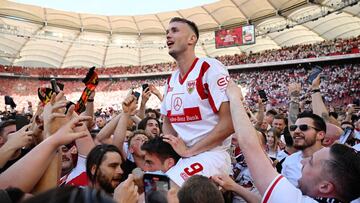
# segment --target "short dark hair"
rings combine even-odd
[[[0,135],[2,135],[4,129],[9,126],[14,125],[16,125],[16,121],[12,119],[8,119],[10,120],[7,120],[0,122]]]
[[[297,119],[302,118],[311,118],[313,121],[314,126],[317,130],[322,131],[324,131],[326,134],[326,124],[324,120],[319,116],[315,114],[308,112],[303,112],[298,115]]]
[[[88,155],[86,161],[86,173],[90,182],[95,183],[99,167],[103,161],[105,156],[107,152],[116,152],[121,155],[120,151],[119,150],[116,146],[107,144],[100,144],[102,145],[98,145],[93,148]],[[91,173],[91,169],[95,164],[96,168],[96,169],[94,174]]]
[[[154,113],[155,114],[157,119],[160,117],[159,112],[158,113],[155,109],[149,108],[145,110],[145,114],[150,113]]]
[[[151,154],[157,154],[158,158],[163,162],[168,158],[173,158],[175,161],[176,162],[181,158],[172,147],[169,143],[165,142],[162,137],[158,136],[150,139],[141,146],[141,149]]]
[[[142,134],[149,138],[150,138],[148,134],[143,130],[137,130],[133,132],[131,136],[129,136],[128,141],[128,147],[130,147],[131,140],[137,135],[140,134]]]
[[[351,125],[353,129],[355,128],[354,124],[348,121],[343,121],[340,126],[347,124],[345,125]]]
[[[176,17],[172,18],[170,21],[170,23],[175,22],[179,22],[186,23],[191,29],[195,34],[197,38],[198,41],[199,37],[199,31],[197,25],[192,21],[188,20],[184,18]]]
[[[336,193],[337,197],[343,201],[350,202],[360,196],[360,188],[358,185],[360,181],[360,152],[358,152],[354,149],[342,144],[335,144],[330,147],[330,160],[323,161],[324,166],[323,170],[325,170],[328,176],[334,183],[336,187]]]
[[[177,195],[179,200],[179,203],[215,203],[213,202],[219,203],[223,203],[224,199],[221,192],[219,191],[217,187],[209,178],[199,175],[195,175],[188,178],[179,191]]]
[[[274,119],[283,120],[286,126],[287,122],[287,118],[282,114],[276,114],[274,117]]]
[[[160,131],[161,133],[161,124],[159,120],[152,117],[146,117],[140,121],[137,127],[138,130],[145,130],[146,128],[147,122],[150,120],[155,120],[158,124]]]
[[[266,113],[266,116],[273,115],[274,116],[278,114],[274,109],[270,109],[272,110],[268,110]]]

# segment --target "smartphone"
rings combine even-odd
[[[51,79],[51,86],[53,91],[54,91],[57,95],[60,91],[55,79]]]
[[[139,99],[141,94],[139,92],[135,91],[132,93],[136,98],[138,101]]]
[[[339,141],[340,144],[345,144],[349,138],[352,133],[353,129],[352,131],[352,128],[346,128],[343,134],[340,136]]]
[[[142,84],[142,90],[144,91],[147,89],[147,91],[145,92],[148,92],[150,90],[146,88],[150,87],[149,86],[148,84]]]
[[[311,85],[313,81],[323,70],[323,68],[319,66],[314,66],[307,80],[307,82]]]
[[[145,203],[156,202],[166,202],[167,198],[167,193],[170,188],[170,181],[168,176],[162,174],[154,173],[150,173],[148,172],[144,174],[143,178],[145,197]]]
[[[259,90],[258,93],[260,97],[261,98],[263,103],[268,101],[268,99],[264,90]]]

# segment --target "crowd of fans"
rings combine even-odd
[[[162,141],[161,118],[158,111],[148,108],[150,95],[160,103],[163,94],[152,83],[147,91],[143,91],[138,103],[132,94],[117,95],[110,91],[105,97],[97,91],[91,94],[86,105],[86,111],[77,116],[74,112],[74,108],[70,107],[66,114],[59,114],[65,110],[64,92],[52,96],[51,101],[44,106],[40,105],[36,107],[29,103],[26,114],[14,111],[7,113],[3,112],[0,124],[0,182],[1,202],[19,202],[25,199],[25,202],[81,202],[86,201],[130,203],[135,202],[143,202],[143,198],[149,198],[147,202],[196,202],[200,199],[206,202],[260,202],[264,188],[256,188],[255,183],[258,174],[251,175],[248,165],[253,166],[253,162],[246,159],[249,153],[243,144],[250,131],[242,135],[237,129],[249,129],[244,126],[244,118],[248,125],[253,124],[264,151],[271,160],[273,167],[291,182],[285,182],[300,187],[311,184],[305,177],[301,177],[301,168],[293,162],[305,162],[318,151],[332,145],[331,150],[345,150],[335,142],[342,138],[343,132],[349,129],[351,133],[345,142],[359,151],[360,135],[360,111],[356,109],[356,105],[343,106],[337,109],[326,107],[323,98],[332,96],[332,99],[354,93],[359,94],[358,78],[360,71],[358,64],[345,64],[341,66],[324,67],[324,73],[330,77],[326,80],[317,77],[309,86],[304,80],[309,74],[304,69],[240,73],[232,75],[240,84],[248,86],[249,91],[243,104],[238,105],[240,97],[233,83],[228,88],[232,115],[235,115],[232,122],[239,122],[234,131],[240,136],[233,136],[231,152],[233,171],[231,176],[218,174],[210,179],[195,175],[188,179],[179,190],[172,188],[165,199],[159,196],[145,197],[142,180],[143,170],[152,171],[168,171],[171,163],[176,163],[180,158],[169,143]],[[342,203],[358,198],[360,194],[358,189],[359,163],[348,164],[336,162],[342,166],[334,169],[338,171],[347,170],[351,177],[344,177],[345,181],[354,181],[343,190],[334,196],[340,198]],[[271,104],[274,98],[280,102],[288,102],[286,106],[266,108],[266,104],[257,96],[252,96],[257,88],[265,88]],[[95,109],[93,104],[115,97],[122,110],[118,111],[112,108],[102,109]],[[300,124],[313,118],[317,136],[324,136],[313,142],[300,140],[299,135],[313,136],[304,126],[308,128],[311,123]],[[61,155],[61,180],[55,170],[45,170],[53,165],[59,148]],[[319,202],[340,200],[314,194]],[[44,193],[28,199],[25,193]],[[300,105],[301,101],[310,101],[310,107]],[[227,193],[221,193],[215,185],[220,185]],[[269,197],[274,203],[279,196],[274,195]],[[310,164],[319,164],[314,157]],[[244,112],[249,118],[240,117]],[[354,151],[355,155],[350,156],[359,156],[359,152]],[[277,91],[276,84],[282,89]],[[340,88],[344,88],[350,92],[346,92]],[[305,93],[311,94],[308,98]]]
[[[246,53],[231,55],[219,56],[215,58],[227,66],[246,64],[262,63],[267,62],[286,61],[298,59],[314,58],[318,57],[327,56],[351,54],[359,53],[360,36],[352,38],[346,39],[339,38],[332,40],[324,41],[314,44],[296,45],[288,47],[283,47],[280,49],[267,50],[256,53]],[[97,72],[101,75],[124,75],[133,74],[156,73],[174,71],[177,65],[173,62],[168,63],[163,63],[150,65],[136,66],[123,66],[117,67],[97,68]],[[37,68],[14,66],[4,66],[0,65],[0,72],[13,73],[21,75],[35,75],[43,77],[48,77],[52,75],[84,75],[88,71],[87,68],[65,68],[59,69],[49,68],[35,67]]]
[[[183,86],[171,86],[176,77],[168,81],[163,77],[152,79],[102,79],[87,86],[88,96],[80,95],[86,86],[78,80],[57,80],[64,85],[64,91],[58,91],[59,86],[53,87],[54,93],[48,101],[37,102],[37,87],[51,87],[48,80],[1,78],[0,95],[9,95],[18,106],[0,106],[0,202],[12,203],[53,202],[106,202],[129,203],[144,202],[148,203],[249,202],[360,202],[360,196],[360,81],[360,63],[322,63],[323,72],[308,82],[311,67],[301,65],[290,68],[275,67],[264,70],[234,70],[230,75],[230,81],[222,73],[218,81],[208,76],[207,81],[218,88],[217,95],[211,94],[208,83],[202,84],[203,80],[197,80],[195,85],[191,79]],[[237,55],[224,57],[220,59],[227,65],[297,59],[336,54],[358,53],[359,37],[346,40],[340,39],[312,45],[301,45],[250,55],[245,59]],[[200,163],[185,162],[196,156],[208,161],[211,154],[217,164],[230,156],[231,164],[228,173],[205,177],[198,174],[205,169]],[[164,65],[168,67],[165,71],[172,71],[176,65],[172,63],[131,68],[122,73],[161,72]],[[184,139],[200,128],[211,128],[202,121],[216,123],[210,132],[190,146],[186,145]],[[176,167],[177,163],[192,164],[179,170],[181,181],[169,180],[167,174]],[[208,142],[206,150],[190,155],[186,153],[202,142]],[[69,101],[76,102],[80,97],[86,108],[81,112],[73,105],[69,105]],[[181,99],[198,100],[195,108],[186,108]],[[171,106],[169,112],[166,107],[161,110],[169,115],[161,115],[158,108],[163,100]],[[189,98],[171,97],[182,91],[187,88]],[[38,69],[36,74],[26,68],[34,75],[53,74],[47,69]],[[185,110],[194,112],[208,110],[212,114],[186,114]],[[223,157],[219,158],[213,149],[220,146]],[[209,63],[202,63],[200,73],[207,68],[202,64],[216,63],[208,58]],[[221,99],[220,107],[215,107],[216,96]],[[78,74],[83,76],[88,72],[78,68]],[[27,72],[20,66],[15,72]],[[74,75],[70,70],[64,69],[64,73]],[[210,142],[215,136],[226,135]],[[226,151],[222,146],[232,146]],[[119,74],[118,70],[114,68],[113,73]],[[199,119],[199,115],[210,115]],[[104,69],[97,69],[101,75]],[[94,91],[89,88],[97,85]],[[181,137],[179,132],[187,134]]]
[[[305,90],[310,86],[306,83],[307,73],[311,70],[307,67],[299,66],[295,68],[264,70],[254,70],[230,73],[231,77],[241,85],[245,91],[246,100],[252,107],[256,102],[259,89],[265,90],[269,100],[269,106],[277,107],[286,106],[290,100],[286,96],[288,83],[293,82],[299,82],[304,86],[304,90],[301,92],[304,102],[309,101],[309,94]],[[359,87],[360,83],[358,79],[360,76],[360,64],[327,65],[323,66],[324,70],[322,74],[323,83],[322,84],[322,94],[326,103],[335,106],[351,103],[354,99],[359,97],[360,93]],[[155,85],[162,93],[166,79],[165,77],[155,78],[156,79],[101,80],[97,88],[99,96],[109,99],[103,100],[95,105],[99,108],[113,107],[120,106],[116,98],[121,97],[127,94],[128,90],[132,88],[141,92],[141,85],[146,83]],[[28,101],[35,103],[37,102],[36,95],[38,87],[49,86],[49,82],[44,80],[0,78],[1,85],[0,88],[0,95],[9,95],[13,97],[16,103],[18,103],[20,108],[26,107]],[[84,88],[84,84],[80,81],[59,80],[57,81],[64,84],[64,91],[70,100],[75,101],[79,99],[80,95]],[[157,108],[158,103],[155,98],[150,98],[150,107]],[[4,108],[3,102],[0,108]],[[112,95],[117,97],[108,97]]]

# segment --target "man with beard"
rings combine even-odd
[[[303,166],[301,162],[303,159],[311,157],[315,152],[323,148],[322,143],[326,133],[326,123],[322,118],[317,115],[310,113],[305,112],[298,115],[297,119],[294,125],[290,125],[289,129],[293,139],[293,147],[301,151],[299,151],[291,155],[286,158],[282,165],[282,175],[288,179],[294,186],[298,186],[298,181],[301,176],[301,170]]]
[[[102,190],[109,194],[113,193],[115,188],[120,184],[121,177],[123,172],[120,166],[122,162],[122,160],[119,149],[113,145],[102,144],[104,145],[98,145],[91,150],[87,157],[86,166],[86,171],[88,178],[89,182],[89,186],[94,188],[98,190]]]
[[[145,130],[145,131],[148,135],[152,137],[159,136],[161,132],[160,131],[160,127],[161,129],[160,122],[155,118],[151,117],[147,117],[142,120],[141,121],[138,125],[138,129],[141,130]]]
[[[60,148],[62,155],[62,160],[61,165],[62,163],[61,177],[62,177],[69,173],[74,168],[76,160],[75,158],[73,157],[77,155],[77,149],[74,143],[72,143],[68,145],[64,145]]]
[[[307,158],[302,159],[299,185],[299,189],[294,186],[284,177],[276,172],[262,148],[256,136],[256,132],[251,123],[246,113],[242,100],[241,89],[232,81],[230,81],[227,88],[227,93],[230,103],[231,114],[235,129],[235,135],[238,139],[239,145],[244,155],[256,186],[263,198],[262,203],[286,203],[290,202],[317,203],[314,197],[331,198],[335,198],[342,202],[350,202],[360,196],[360,190],[359,186],[360,178],[360,154],[353,149],[345,145],[339,144],[335,144],[330,147],[321,149],[321,140],[324,136],[325,132],[325,122],[312,114],[300,114],[294,125],[290,129],[294,132],[293,136],[295,145],[302,149],[301,154]]]

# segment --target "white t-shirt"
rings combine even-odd
[[[225,91],[229,80],[229,74],[226,68],[217,59],[203,58],[196,58],[191,67],[184,77],[185,78],[181,78],[179,69],[177,70],[169,77],[164,93],[164,99],[161,106],[161,114],[167,116],[173,128],[184,141],[189,148],[200,140],[207,136],[213,129],[219,121],[218,111],[222,103],[228,101],[228,99]],[[229,148],[230,144],[230,136],[223,145],[216,149],[221,149]]]
[[[358,151],[360,151],[360,144],[356,144],[358,145],[354,145],[353,148],[354,149]]]
[[[290,182],[296,187],[298,187],[298,181],[301,177],[302,176],[301,171],[302,166],[301,161],[303,158],[302,150],[297,152],[291,155],[286,158],[282,165],[282,169],[281,174]]]
[[[303,195],[301,191],[292,184],[284,177],[282,175],[278,175],[272,182],[268,187],[266,191],[263,196],[262,203],[318,203],[317,201],[307,196]]]

